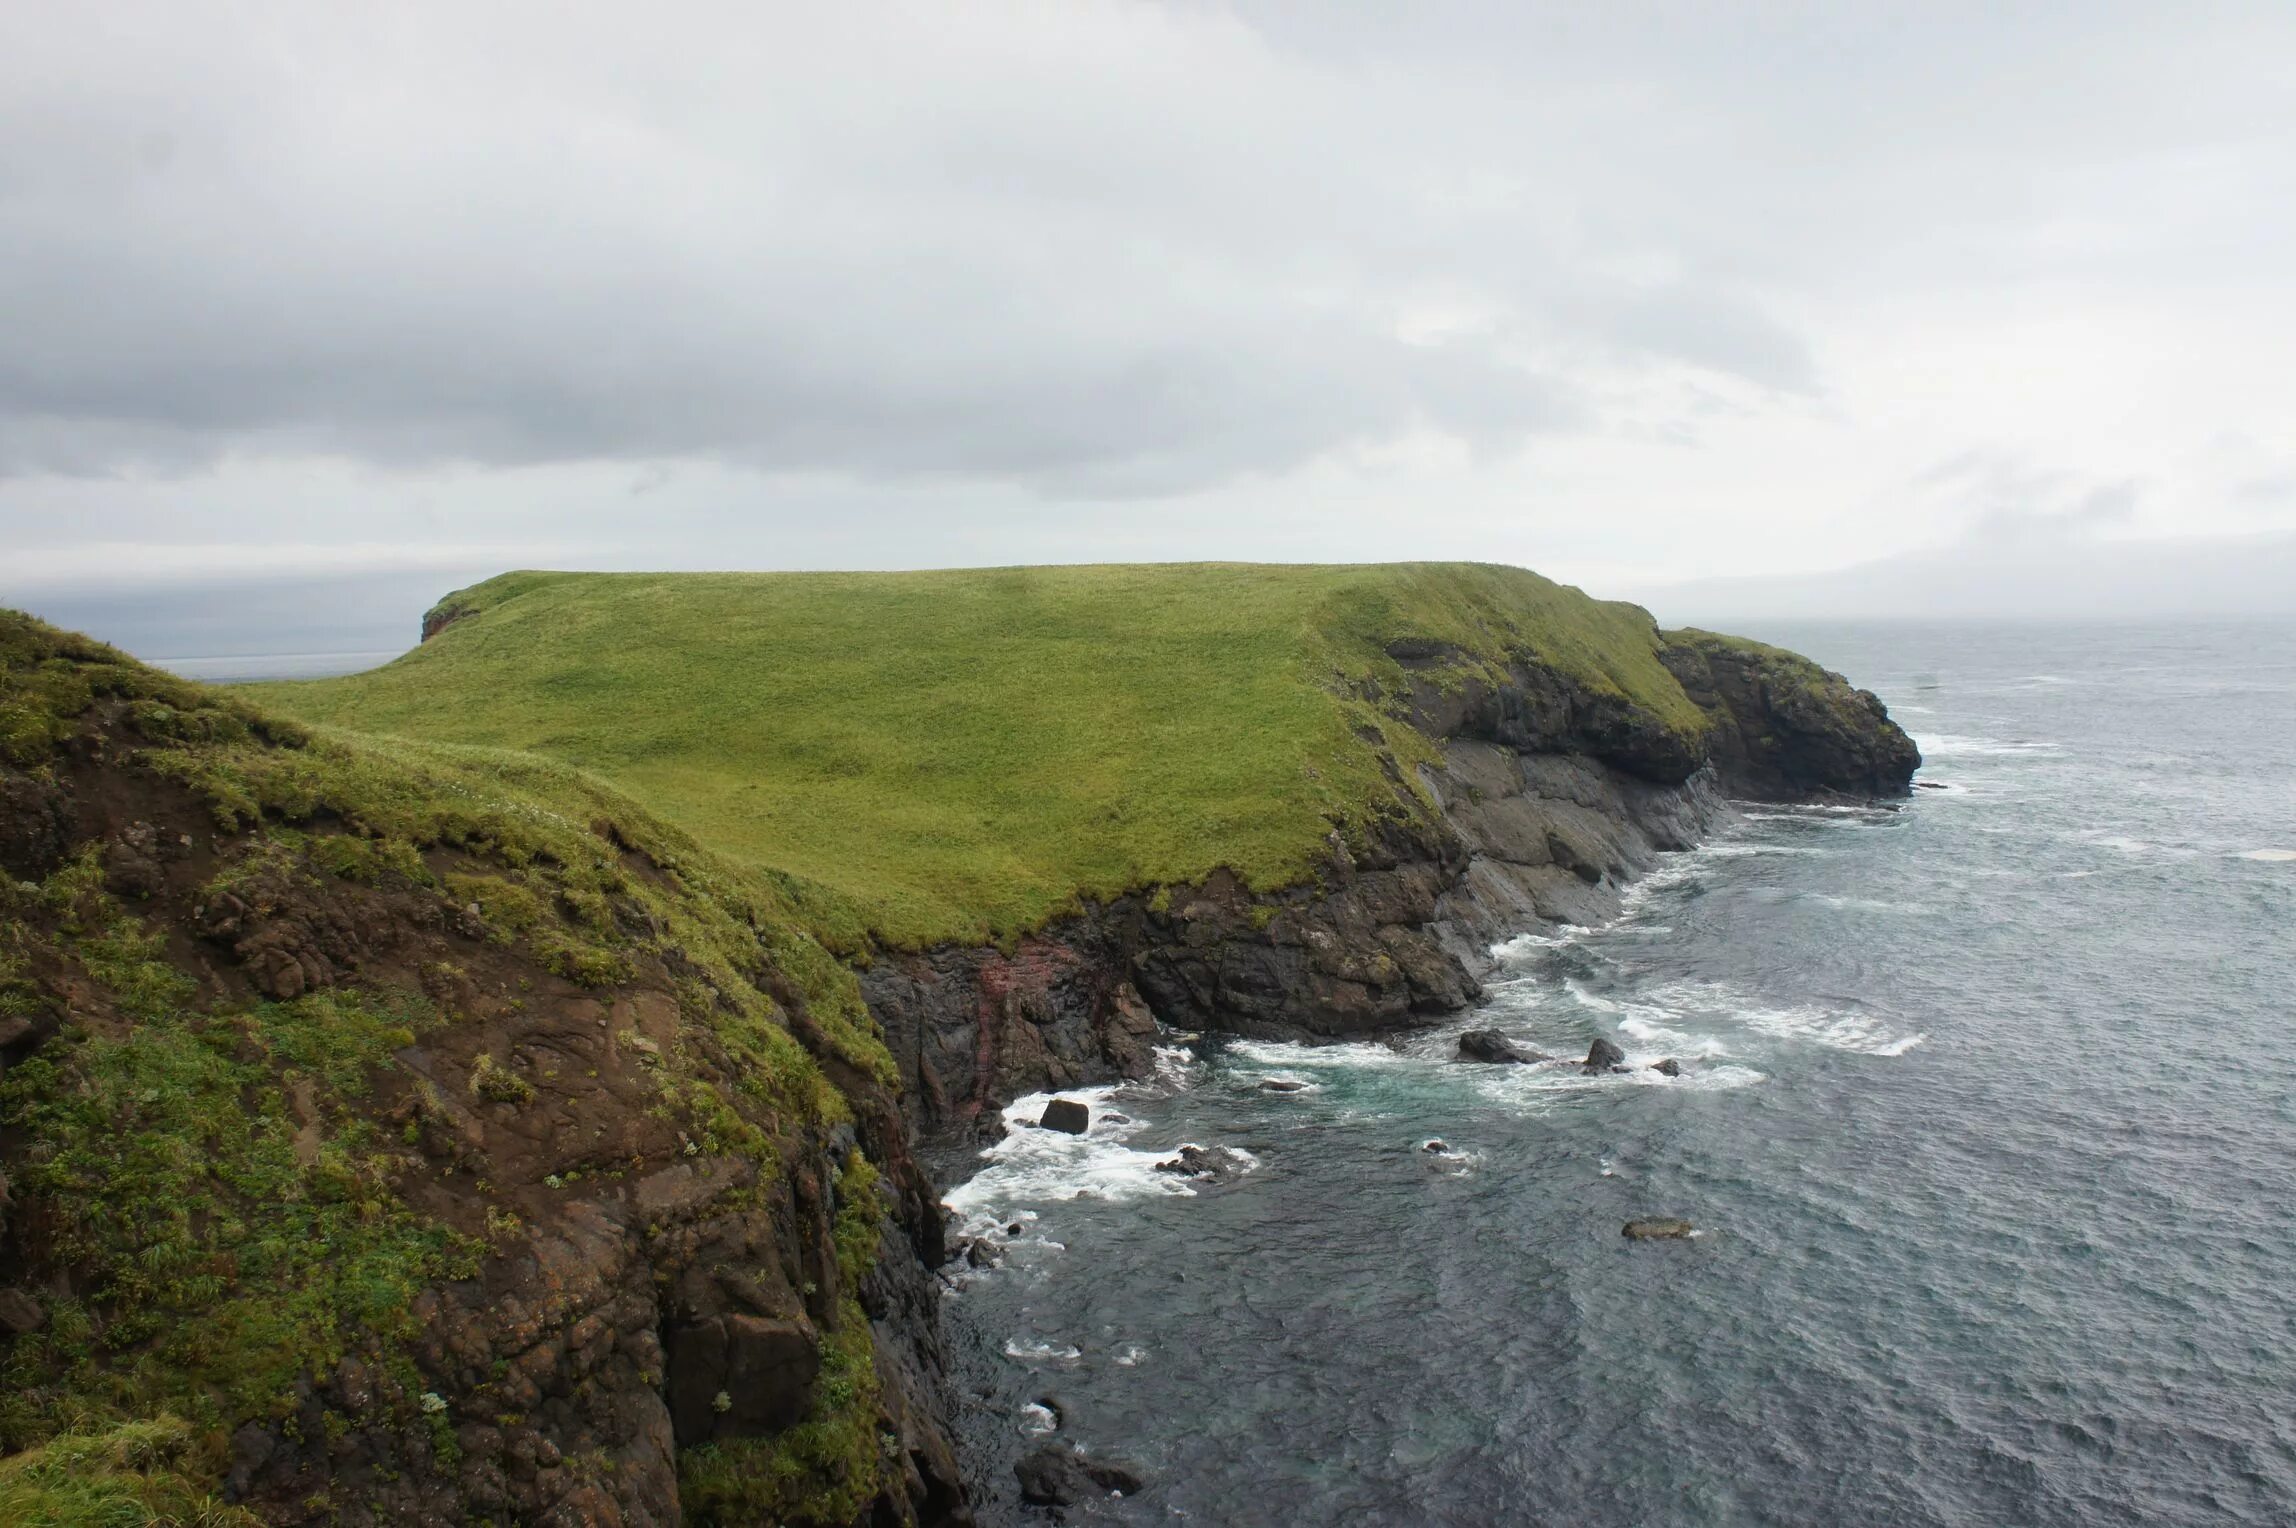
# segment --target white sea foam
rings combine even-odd
[[[1503,961],[1528,957],[1542,950],[1565,946],[1594,931],[1585,925],[1559,924],[1546,931],[1527,931],[1489,946],[1488,954],[1494,959]]]
[[[1178,1091],[1193,1084],[1202,1074],[1203,1064],[1195,1052],[1184,1046],[1159,1046],[1154,1047],[1154,1082],[1170,1090]]]
[[[1230,1043],[1229,1054],[1262,1067],[1310,1071],[1424,1066],[1427,1059],[1382,1044],[1366,1042],[1313,1046],[1295,1042],[1238,1040]]]
[[[1948,734],[1926,735],[1916,734],[1913,739],[1925,760],[1947,757],[2008,757],[2056,753],[2061,749],[2057,743],[2041,740],[2001,740],[1977,736]]]
[[[1730,986],[1719,982],[1679,981],[1658,989],[1653,995],[1696,1018],[1732,1023],[1768,1037],[1878,1056],[1898,1056],[1927,1041],[1927,1033],[1903,1031],[1878,1016],[1853,1009],[1841,1010],[1810,1004],[1776,1007],[1748,1001]]]
[[[2270,863],[2287,863],[2296,862],[2296,849],[2278,848],[2259,848],[2241,852],[2236,857],[2243,860]]]
[[[1121,1200],[1194,1193],[1184,1178],[1155,1170],[1171,1153],[1132,1149],[1125,1142],[1143,1126],[1130,1118],[1112,1119],[1106,1105],[1119,1088],[1105,1086],[1023,1096],[1003,1110],[1008,1134],[980,1154],[988,1166],[945,1196],[943,1203],[969,1222],[993,1223],[1009,1220],[1012,1206],[1088,1197]],[[1054,1096],[1086,1100],[1091,1110],[1090,1130],[1082,1137],[1033,1125]]]
[[[1896,902],[1881,899],[1828,894],[1810,893],[1802,896],[1800,900],[1817,905],[1845,911],[1873,912],[1914,916],[1928,916],[1931,910],[1919,904]]]
[[[1116,1365],[1124,1367],[1135,1367],[1146,1357],[1146,1350],[1137,1343],[1128,1343],[1118,1347],[1113,1356],[1113,1361]]]
[[[1047,1341],[1012,1338],[1006,1342],[1003,1350],[1006,1356],[1028,1363],[1058,1363],[1071,1362],[1081,1358],[1081,1351],[1076,1346]]]
[[[1049,1434],[1057,1429],[1058,1419],[1050,1408],[1040,1403],[1032,1402],[1022,1407],[1018,1416],[1019,1429],[1022,1434],[1031,1436]]]
[[[1719,858],[1778,856],[1795,857],[1821,857],[1828,854],[1828,850],[1812,846],[1755,843],[1717,843],[1706,847],[1697,852]]]

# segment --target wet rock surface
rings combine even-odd
[[[1540,1053],[1516,1045],[1496,1030],[1468,1030],[1459,1035],[1458,1058],[1462,1061],[1492,1064],[1525,1064],[1548,1059]]]
[[[1056,1507],[1070,1506],[1115,1492],[1130,1496],[1144,1489],[1145,1479],[1137,1468],[1123,1461],[1097,1459],[1062,1444],[1047,1444],[1030,1451],[1015,1467],[1022,1499],[1031,1504]]]

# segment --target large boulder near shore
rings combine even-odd
[[[1540,1054],[1517,1047],[1497,1030],[1479,1029],[1462,1032],[1458,1042],[1458,1060],[1496,1064],[1522,1064],[1547,1059]]]
[[[1695,1233],[1692,1223],[1684,1219],[1659,1217],[1627,1221],[1622,1228],[1622,1236],[1634,1240],[1663,1239],[1687,1239]]]
[[[1606,1038],[1598,1038],[1591,1045],[1583,1064],[1586,1072],[1591,1074],[1610,1071],[1623,1065],[1624,1053],[1615,1043]]]
[[[1014,1467],[1023,1500],[1036,1505],[1066,1506],[1113,1492],[1134,1496],[1146,1483],[1137,1469],[1120,1461],[1098,1460],[1060,1444],[1045,1444],[1028,1454]]]
[[[1067,1098],[1055,1098],[1046,1105],[1039,1123],[1045,1128],[1075,1135],[1083,1135],[1089,1130],[1090,1112],[1088,1105],[1081,1101]]]

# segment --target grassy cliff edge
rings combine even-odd
[[[605,775],[723,852],[839,892],[878,938],[899,946],[996,940],[1125,891],[1195,882],[1222,866],[1261,891],[1312,878],[1334,827],[1353,836],[1384,814],[1429,810],[1408,766],[1434,746],[1405,722],[1412,672],[1452,686],[1528,663],[1692,754],[1710,725],[1665,664],[1666,641],[1648,614],[1512,568],[1473,564],[1311,566],[1208,564],[1031,568],[892,574],[508,574],[447,597],[425,623],[433,638],[395,664],[350,678],[263,687],[265,702],[302,717],[382,733],[535,750]],[[1377,756],[1384,746],[1406,765],[1400,789]]]

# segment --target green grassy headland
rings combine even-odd
[[[603,775],[724,854],[833,890],[876,937],[900,946],[1006,938],[1088,900],[1232,869],[1257,890],[1311,876],[1329,831],[1423,805],[1397,792],[1357,729],[1376,726],[1406,764],[1430,746],[1395,718],[1403,671],[1384,649],[1401,638],[1453,644],[1450,679],[1524,655],[1594,694],[1620,698],[1684,737],[1707,723],[1659,661],[1661,637],[1647,613],[1511,568],[1474,564],[1319,566],[1208,564],[1062,567],[883,574],[508,574],[448,597],[433,617],[458,616],[425,645],[386,667],[343,679],[261,686],[262,702],[305,719],[369,732],[533,751]]]

